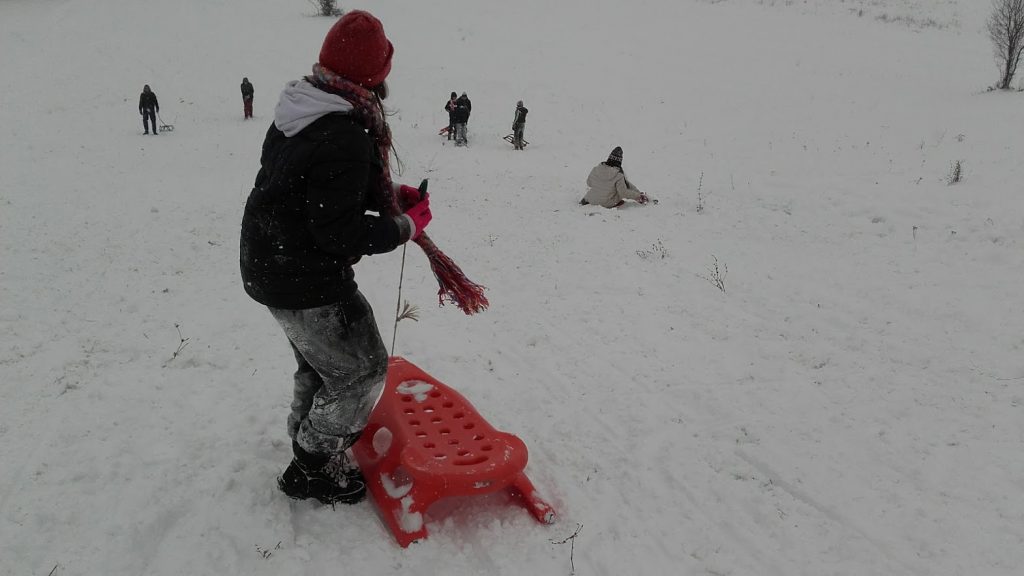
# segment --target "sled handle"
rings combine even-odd
[[[426,196],[428,185],[428,179],[424,178],[421,182],[418,188],[420,195],[421,202]]]

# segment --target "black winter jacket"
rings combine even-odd
[[[455,123],[467,123],[470,116],[471,110],[471,102],[467,96],[461,96],[456,100],[455,117]]]
[[[246,205],[241,228],[240,263],[244,289],[254,300],[271,307],[289,309],[308,309],[346,300],[357,291],[352,266],[361,256],[389,252],[408,239],[410,231],[389,216],[366,214],[379,211],[373,190],[382,170],[372,139],[361,126],[347,114],[334,113],[323,116],[292,137],[287,137],[272,124],[266,135],[261,157],[261,167]]]
[[[146,93],[145,91],[140,94],[139,107],[140,114],[145,110],[151,110],[159,112],[159,105],[155,93],[151,91]]]
[[[528,113],[528,109],[522,106],[516,108],[514,120],[512,126],[513,130],[519,125],[525,125],[526,119]]]
[[[253,97],[254,93],[254,88],[252,84],[248,82],[244,82],[240,84],[241,93],[244,98],[249,97],[249,98]]]

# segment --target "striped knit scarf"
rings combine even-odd
[[[312,77],[307,78],[310,82],[342,97],[353,105],[352,117],[368,130],[376,145],[379,159],[383,169],[375,190],[378,202],[385,214],[391,216],[399,216],[404,212],[392,187],[389,158],[392,147],[391,131],[384,117],[383,104],[374,92],[337,75],[319,64],[314,64]],[[467,315],[485,310],[490,305],[484,293],[484,287],[469,280],[455,262],[435,245],[424,231],[414,240],[426,254],[433,273],[439,285],[439,304],[443,305],[446,299],[454,303]]]

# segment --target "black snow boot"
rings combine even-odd
[[[344,453],[332,458],[328,456],[307,452],[293,441],[293,451],[295,455],[291,463],[278,480],[278,488],[292,499],[303,499],[314,498],[325,504],[333,505],[337,503],[352,504],[359,502],[365,497],[366,491],[365,480],[357,467],[350,463]]]

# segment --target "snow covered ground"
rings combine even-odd
[[[279,327],[241,288],[236,265],[239,221],[279,89],[309,71],[329,24],[302,1],[6,0],[0,4],[0,514],[0,575],[571,574],[848,575],[1012,575],[1024,564],[1024,242],[1023,93],[984,91],[999,78],[983,28],[989,4],[980,0],[631,0],[365,2],[381,19],[396,48],[389,104],[406,183],[431,178],[433,239],[488,291],[492,308],[476,317],[436,304],[436,285],[417,247],[407,253],[403,296],[421,308],[420,321],[399,323],[396,351],[466,395],[495,426],[520,435],[530,447],[529,475],[560,511],[557,524],[545,528],[499,499],[457,502],[433,511],[428,540],[404,550],[396,546],[369,503],[334,510],[286,500],[273,482],[291,457],[285,429],[293,359]],[[612,210],[578,206],[586,174],[617,145],[624,147],[626,172],[659,203]],[[401,255],[364,258],[355,273],[390,344]],[[469,149],[456,149],[437,136],[451,90],[468,92],[474,103]],[[147,82],[157,94],[170,134],[142,137],[136,99]],[[518,98],[531,110],[522,154],[504,142]],[[238,84],[245,75],[256,85],[256,121],[243,122]],[[958,160],[963,181],[946,183]],[[713,282],[716,258],[724,291]]]

